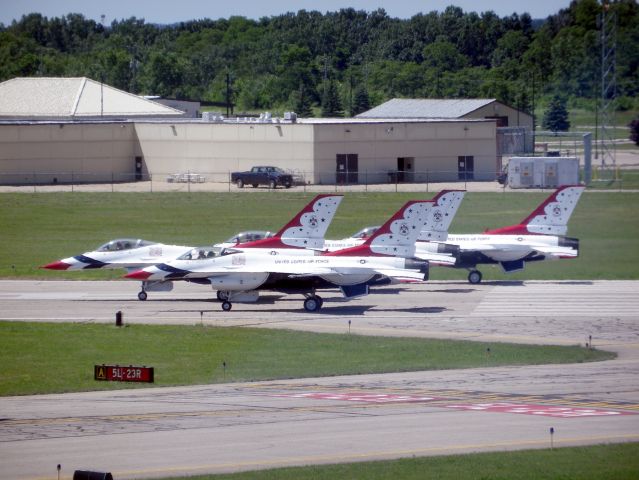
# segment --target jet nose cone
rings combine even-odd
[[[124,278],[131,279],[139,280],[143,281],[148,279],[153,274],[144,270],[139,270],[128,274],[124,276]]]
[[[55,270],[67,270],[71,265],[67,263],[61,261],[57,261],[43,266],[40,268]]]

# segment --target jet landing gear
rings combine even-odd
[[[233,291],[217,291],[217,297],[221,304],[222,310],[227,312],[232,309],[232,301],[236,301],[248,303],[257,301],[259,294],[255,291],[248,291],[250,292],[243,291],[239,292]],[[323,300],[320,296],[310,293],[304,294],[305,298],[303,305],[305,310],[308,312],[317,312],[322,308]]]
[[[470,271],[467,278],[468,278],[468,282],[472,284],[479,284],[482,280],[482,274],[480,271],[476,270],[470,270]]]
[[[312,294],[306,297],[303,305],[305,310],[309,312],[316,312],[320,310],[323,304],[323,300],[320,296]]]
[[[147,294],[145,290],[143,288],[138,294],[138,300],[142,301],[146,301],[147,299]]]

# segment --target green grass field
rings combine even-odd
[[[0,194],[0,278],[78,279],[112,279],[122,277],[123,271],[62,272],[42,270],[37,267],[49,262],[88,251],[113,238],[131,237],[184,245],[204,245],[222,241],[238,231],[254,229],[277,230],[315,195],[311,193],[289,192],[237,193],[87,193],[21,194]],[[569,234],[581,240],[581,254],[579,259],[531,264],[522,272],[510,275],[503,274],[497,266],[483,266],[484,279],[639,279],[639,251],[636,247],[639,236],[639,197],[633,193],[605,193],[585,192],[569,224]],[[548,193],[507,192],[503,193],[468,193],[451,227],[451,233],[473,233],[519,222],[546,197]],[[433,193],[347,193],[327,234],[327,238],[343,238],[365,226],[380,224],[407,200],[417,198],[432,198]],[[467,271],[434,267],[431,271],[431,279],[465,279]]]
[[[59,324],[11,322],[0,322],[0,396],[140,387],[139,384],[101,382],[93,380],[93,366],[103,364],[155,366],[155,386],[199,384],[337,375],[430,370],[491,366],[586,362],[615,358],[611,353],[579,347],[517,345],[511,344],[361,336],[353,334],[320,334],[267,329],[132,325],[120,328],[110,325],[67,323]]]
[[[411,458],[387,461],[287,468],[231,474],[188,477],[189,480],[318,480],[351,479],[384,480],[390,479],[419,480],[565,480],[569,479],[590,480],[635,480],[639,471],[639,443],[567,448],[448,456]],[[175,477],[167,480],[183,480],[187,477]]]

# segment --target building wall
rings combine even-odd
[[[527,131],[532,131],[533,127],[533,121],[532,116],[499,102],[493,102],[467,115],[465,118],[480,118],[506,116],[508,117],[508,127],[525,127]]]
[[[103,182],[133,180],[135,148],[136,143],[133,123],[114,123],[87,124],[79,123],[23,124],[0,124],[0,182],[4,184],[86,182]]]
[[[496,162],[495,121],[473,121],[433,122],[388,122],[353,124],[315,125],[315,183],[334,183],[336,179],[336,155],[341,154],[358,154],[358,183],[376,183],[390,181],[389,173],[397,170],[399,157],[413,158],[413,171],[411,181],[443,181],[456,180],[458,176],[458,156],[474,156],[474,179],[495,179]]]
[[[32,183],[133,181],[135,177],[135,156],[142,157],[144,179],[151,175],[156,180],[179,173],[197,173],[205,175],[208,181],[227,182],[231,171],[247,170],[256,165],[274,165],[304,175],[307,182],[329,184],[336,183],[336,158],[342,154],[356,154],[358,159],[357,183],[376,183],[390,181],[389,173],[398,170],[398,157],[409,157],[413,172],[406,181],[448,181],[458,179],[458,156],[473,156],[475,179],[493,179],[496,171],[495,121],[469,120],[468,121],[378,122],[241,123],[163,122],[146,121],[113,123],[4,124],[0,126],[0,184]]]

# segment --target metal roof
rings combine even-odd
[[[476,110],[492,103],[497,99],[404,99],[394,98],[372,109],[357,115],[357,118],[444,118],[451,119],[461,118],[471,113]]]
[[[0,83],[0,117],[15,119],[80,119],[114,117],[125,118],[156,117],[178,117],[184,114],[180,111],[84,77],[19,77]]]

